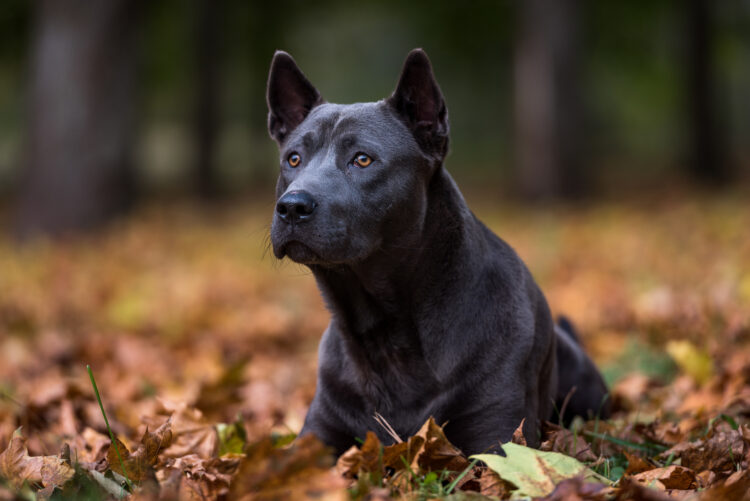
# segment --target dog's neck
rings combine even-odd
[[[426,334],[425,322],[435,323],[436,318],[427,318],[426,311],[435,311],[431,306],[442,303],[441,298],[454,288],[457,278],[466,276],[456,272],[469,257],[465,241],[471,233],[467,227],[476,223],[453,180],[442,167],[435,174],[428,188],[428,202],[424,220],[418,225],[422,232],[414,240],[419,245],[388,248],[387,242],[380,251],[366,260],[353,265],[332,267],[310,266],[340,332],[344,336],[351,353],[369,365],[376,366],[385,358],[397,362],[399,358],[413,362],[415,358],[433,350],[427,345],[431,340]]]

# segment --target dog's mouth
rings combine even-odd
[[[271,243],[275,257],[280,260],[287,256],[291,261],[305,265],[313,265],[326,267],[344,265],[360,259],[364,253],[359,251],[359,247],[351,244],[363,240],[350,237],[346,227],[341,222],[323,220],[317,224],[304,223],[296,225],[286,224],[275,219],[271,228]]]
[[[292,240],[283,244],[275,249],[275,254],[278,259],[282,259],[283,257],[287,257],[293,261],[302,264],[312,264],[319,263],[324,261],[321,257],[308,246],[301,242],[296,240]]]

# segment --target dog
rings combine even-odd
[[[510,439],[523,420],[522,430],[528,445],[539,446],[540,421],[575,415],[609,415],[606,385],[567,321],[555,325],[543,294],[517,254],[473,215],[454,181],[443,166],[449,143],[449,124],[445,102],[426,53],[417,48],[406,57],[395,91],[386,100],[344,105],[326,102],[288,54],[279,50],[273,57],[267,86],[268,130],[280,149],[280,170],[270,236],[274,254],[310,268],[332,317],[320,343],[316,392],[300,435],[312,433],[341,454],[371,429],[384,444],[394,440],[375,420],[378,412],[401,438],[413,435],[430,416],[445,424],[446,437],[466,454],[495,450]]]

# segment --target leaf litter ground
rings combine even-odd
[[[544,426],[542,452],[527,449],[518,433],[502,458],[467,458],[447,441],[439,424],[429,420],[418,434],[385,446],[370,433],[336,463],[324,446],[309,436],[292,443],[314,391],[317,341],[328,319],[311,276],[300,266],[275,263],[267,248],[268,205],[245,205],[208,210],[182,205],[148,207],[97,235],[19,247],[0,239],[0,499],[403,499],[496,499],[531,497],[550,499],[744,499],[750,487],[750,201],[730,196],[724,198],[684,197],[665,202],[603,203],[586,207],[524,208],[479,203],[478,215],[518,250],[543,288],[553,310],[571,317],[612,386],[616,412],[610,421],[577,421],[568,429],[549,422]],[[117,458],[85,369],[91,363],[122,459]]]

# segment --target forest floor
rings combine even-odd
[[[97,235],[22,246],[0,239],[0,499],[102,499],[128,496],[139,499],[434,499],[536,498],[561,499],[742,499],[750,484],[750,198],[737,196],[677,196],[665,201],[604,202],[585,206],[525,207],[479,200],[475,213],[518,251],[543,289],[554,313],[564,313],[578,326],[586,346],[611,384],[616,411],[611,421],[577,421],[567,430],[551,424],[545,426],[542,447],[549,455],[518,445],[506,446],[506,463],[467,459],[444,439],[439,424],[428,422],[418,436],[385,448],[371,435],[336,463],[324,447],[310,438],[288,444],[300,428],[315,387],[316,346],[329,318],[309,271],[292,263],[278,263],[266,246],[271,203],[250,203],[209,210],[182,204],[146,207]],[[115,452],[86,368],[90,363],[112,430],[119,441]],[[576,459],[567,463],[556,452]]]

